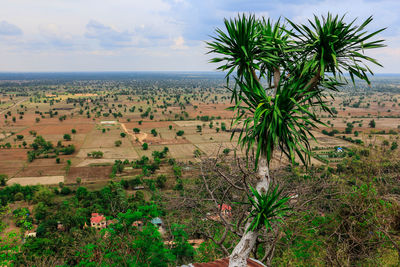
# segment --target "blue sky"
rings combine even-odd
[[[347,14],[348,19],[357,17],[360,21],[373,14],[374,20],[368,29],[372,31],[384,27],[389,27],[380,37],[385,38],[387,47],[370,53],[383,64],[384,68],[372,68],[376,73],[400,73],[400,0],[346,0],[328,1],[306,0],[258,0],[252,1],[224,0],[35,0],[1,0],[0,17],[0,71],[162,71],[213,71],[216,66],[208,63],[204,41],[208,40],[215,28],[222,26],[223,18],[236,16],[240,12],[254,13],[258,16],[270,17],[276,19],[281,16],[289,18],[295,22],[304,23],[314,14],[321,15],[329,11],[335,14]]]

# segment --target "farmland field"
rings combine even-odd
[[[151,159],[153,153],[168,148],[168,156],[181,163],[198,162],[200,157],[214,157],[218,154],[235,150],[240,157],[245,153],[237,146],[238,132],[231,138],[230,125],[233,113],[226,109],[231,105],[228,91],[224,88],[223,79],[209,80],[206,75],[200,78],[183,82],[176,80],[159,80],[157,89],[152,88],[152,82],[144,80],[125,80],[122,87],[115,81],[107,81],[107,87],[102,86],[103,81],[87,80],[56,83],[49,81],[48,90],[36,85],[34,81],[26,81],[7,84],[13,90],[3,88],[0,95],[0,173],[7,175],[12,182],[29,177],[51,176],[64,177],[66,182],[73,183],[77,177],[90,182],[107,179],[116,160],[135,162],[144,156]],[[359,83],[355,88],[349,86],[337,93],[333,93],[334,99],[329,104],[335,107],[335,114],[320,113],[320,117],[324,125],[312,131],[317,141],[310,139],[310,145],[314,150],[312,164],[317,165],[331,164],[335,165],[338,160],[333,159],[336,147],[355,148],[387,146],[387,149],[394,148],[399,141],[400,113],[400,93],[389,86],[385,94]],[[69,146],[74,146],[74,152],[70,154],[56,152],[41,154],[31,161],[28,160],[28,152],[32,150],[32,145],[39,135],[60,151]],[[379,78],[373,81],[378,86],[397,84],[399,80]],[[54,180],[36,179],[40,183],[48,183]],[[94,157],[92,152],[102,154]]]

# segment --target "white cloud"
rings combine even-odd
[[[388,48],[373,51],[372,55],[385,65],[385,69],[374,69],[380,72],[400,72],[399,56],[400,44],[400,2],[393,0],[372,1],[362,0],[349,1],[345,0],[288,0],[276,1],[254,0],[250,1],[228,0],[114,0],[3,0],[0,13],[0,71],[17,70],[59,70],[118,70],[213,70],[216,66],[208,63],[203,40],[208,39],[216,27],[223,27],[223,18],[236,16],[238,12],[250,12],[258,16],[271,16],[275,19],[281,16],[304,22],[314,14],[320,15],[329,11],[341,14],[347,13],[349,18],[359,17],[361,19],[373,14],[375,19],[369,29],[373,30],[382,27],[390,27],[382,34],[388,38]]]
[[[17,26],[8,22],[4,20],[0,22],[0,35],[11,36],[15,36],[20,35],[22,34],[22,30]]]
[[[185,41],[183,37],[181,36],[180,36],[178,37],[177,38],[173,40],[173,45],[171,47],[172,49],[177,50],[184,50],[189,48],[185,45]]]

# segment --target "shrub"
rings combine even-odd
[[[67,141],[70,141],[71,139],[71,138],[70,134],[64,134],[63,139]]]
[[[0,174],[0,186],[5,186],[8,178],[9,177],[5,174]]]
[[[143,143],[142,146],[143,151],[144,150],[148,150],[148,144],[147,143]]]
[[[116,147],[117,147],[121,146],[122,142],[121,140],[116,140],[114,143]]]
[[[167,179],[166,175],[159,175],[156,180],[156,186],[159,188],[164,188],[165,186],[165,184]]]
[[[61,190],[60,194],[61,193],[63,195],[69,195],[71,193],[71,189],[68,187],[64,186]]]

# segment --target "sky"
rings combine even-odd
[[[298,23],[305,23],[314,15],[325,15],[329,12],[341,15],[345,14],[348,21],[357,17],[360,25],[363,19],[373,15],[374,20],[367,29],[371,31],[386,27],[388,28],[377,37],[385,38],[387,47],[367,52],[385,66],[384,68],[372,67],[375,73],[400,73],[400,0],[339,0],[333,1],[297,0],[143,0],[1,0],[0,17],[0,72],[25,72],[96,71],[213,71],[217,66],[208,62],[209,58],[205,42],[214,34],[215,28],[223,26],[223,19],[234,17],[243,12],[254,14],[258,17],[273,18],[286,17]]]

